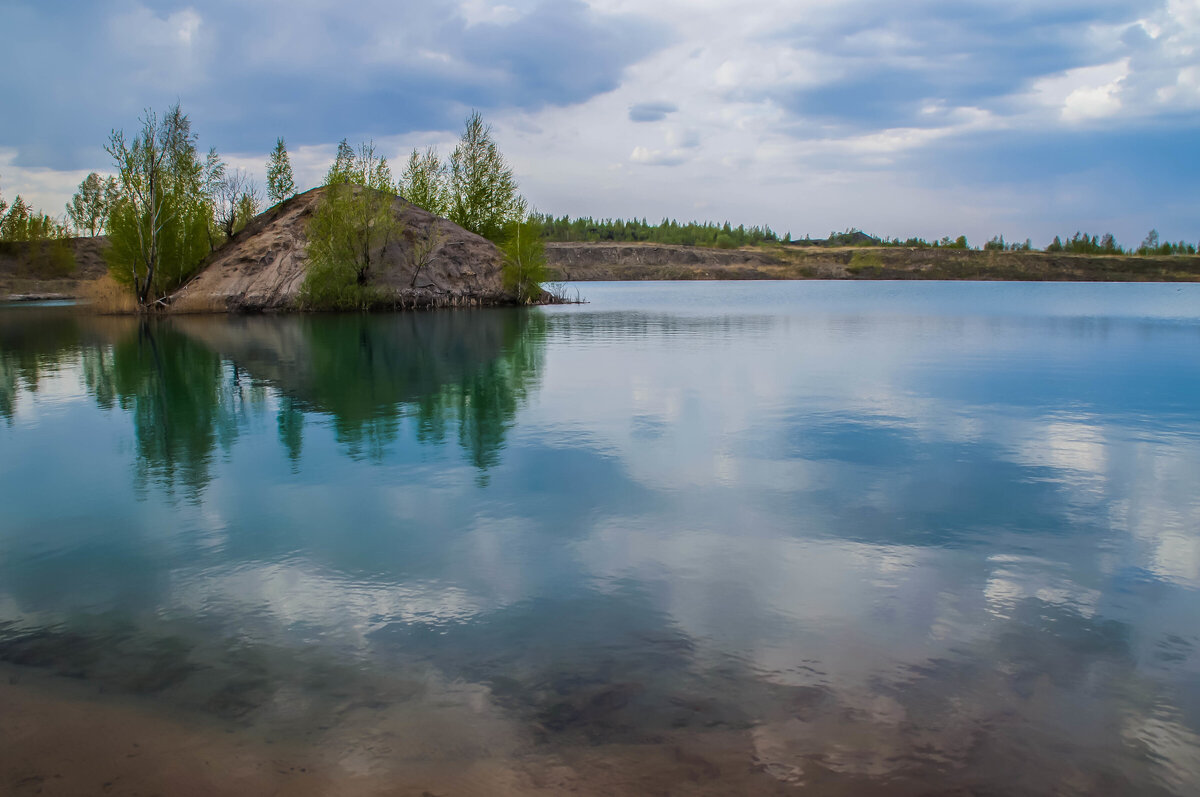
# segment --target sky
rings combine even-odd
[[[103,147],[112,129],[137,130],[142,111],[182,103],[203,148],[214,146],[230,164],[248,169],[263,185],[266,157],[280,135],[286,140],[301,189],[318,184],[340,140],[373,141],[399,174],[410,150],[433,145],[448,156],[470,111],[481,111],[533,208],[554,215],[724,221],[819,237],[854,226],[880,236],[967,237],[976,246],[996,235],[1044,246],[1056,234],[1112,232],[1125,246],[1136,246],[1153,227],[1167,240],[1200,241],[1200,0],[759,0],[751,5],[724,0],[365,0],[351,4],[326,0],[91,1],[1,0],[0,47],[8,67],[0,72],[0,197],[20,195],[55,216],[87,173],[113,170]]]

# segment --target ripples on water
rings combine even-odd
[[[0,309],[0,659],[24,670],[63,674],[183,719],[201,717],[333,757],[347,774],[500,759],[535,782],[632,790],[909,794],[929,792],[1194,794],[1200,787],[1200,433],[1200,293],[1194,286],[838,283],[588,284],[586,306],[392,316],[184,318],[142,323],[59,308]]]

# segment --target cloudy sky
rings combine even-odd
[[[226,159],[259,175],[276,136],[285,135],[302,188],[316,184],[340,139],[371,140],[396,163],[415,147],[435,144],[446,155],[472,108],[484,113],[533,206],[554,214],[727,220],[820,237],[854,225],[879,235],[938,237],[965,233],[976,245],[999,233],[1043,245],[1056,233],[1112,231],[1124,245],[1137,244],[1152,226],[1170,240],[1200,238],[1200,0],[764,0],[748,5],[725,0],[359,0],[58,1],[4,0],[0,5],[0,48],[8,66],[0,72],[0,195],[20,194],[56,214],[85,174],[110,168],[102,146],[112,128],[135,129],[141,110],[182,102],[204,147],[216,146]]]

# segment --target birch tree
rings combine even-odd
[[[449,202],[447,182],[447,171],[434,148],[430,147],[421,153],[414,149],[411,154],[406,168],[402,175],[400,183],[400,195],[409,202],[438,216],[445,217],[449,210]]]
[[[78,190],[66,207],[67,217],[74,229],[93,237],[103,233],[107,219],[109,203],[113,201],[118,192],[116,180],[110,176],[106,179],[101,177],[98,173],[92,172],[80,184]]]
[[[468,230],[493,241],[500,241],[504,235],[506,226],[519,218],[519,197],[513,172],[502,155],[492,137],[491,127],[483,122],[482,116],[474,111],[466,121],[464,133],[450,158],[449,171],[449,219]]]
[[[224,169],[212,149],[204,162],[200,160],[189,120],[176,103],[161,119],[154,111],[146,110],[140,131],[130,140],[122,130],[113,130],[106,148],[117,169],[118,195],[109,210],[107,225],[112,245],[106,255],[113,278],[132,289],[139,307],[146,308],[183,283],[201,262],[210,248],[209,230],[212,217],[210,191],[216,174]]]

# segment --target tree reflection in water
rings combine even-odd
[[[279,441],[297,473],[301,467],[306,423],[315,415],[329,424],[343,452],[354,458],[381,461],[405,428],[411,428],[419,444],[439,446],[454,438],[485,481],[487,470],[497,465],[518,409],[540,377],[546,320],[537,312],[492,310],[388,315],[154,319],[100,318],[71,314],[27,315],[22,322],[0,325],[0,416],[11,423],[21,391],[36,392],[41,376],[67,362],[77,363],[87,392],[102,409],[122,409],[133,423],[138,486],[157,484],[173,495],[179,488],[195,501],[210,482],[214,456],[228,451],[251,417],[275,413]]]

